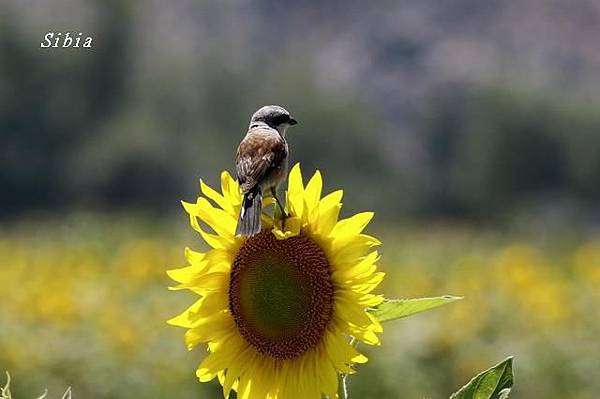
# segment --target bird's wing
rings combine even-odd
[[[236,156],[236,168],[238,179],[243,192],[247,192],[252,188],[263,181],[272,171],[280,165],[287,155],[286,143],[279,134],[268,129],[253,129],[253,131],[244,138],[240,144]]]

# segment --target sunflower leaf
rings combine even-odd
[[[402,299],[387,299],[379,305],[369,310],[369,312],[377,318],[379,322],[381,322],[398,319],[410,316],[414,314],[422,312],[462,299],[462,297],[443,295],[445,296],[426,298]]]
[[[512,363],[513,357],[511,356],[494,366],[482,372],[476,376],[458,391],[451,396],[450,399],[507,399],[513,386],[513,380]]]

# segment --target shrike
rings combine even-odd
[[[283,216],[286,217],[283,207],[276,194],[277,185],[286,178],[288,166],[288,145],[285,139],[285,135],[287,128],[298,123],[287,110],[280,106],[270,105],[261,108],[252,115],[248,131],[239,145],[235,159],[237,176],[243,195],[243,199],[235,235],[251,236],[261,232],[262,195],[272,195],[275,199]]]

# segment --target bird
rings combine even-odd
[[[243,196],[240,212],[236,229],[236,236],[252,236],[258,234],[261,230],[262,198],[271,194],[275,199],[283,218],[287,217],[283,207],[277,196],[276,191],[278,184],[286,178],[288,169],[288,146],[285,136],[288,128],[298,123],[285,108],[277,105],[268,105],[260,108],[252,115],[247,133],[240,143],[238,147],[235,159],[237,177]]]

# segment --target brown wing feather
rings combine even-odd
[[[251,134],[247,135],[240,144],[236,156],[236,168],[238,179],[244,193],[263,181],[275,168],[279,167],[287,155],[287,147],[285,142],[278,133],[274,133],[270,130],[266,129],[254,129]]]

